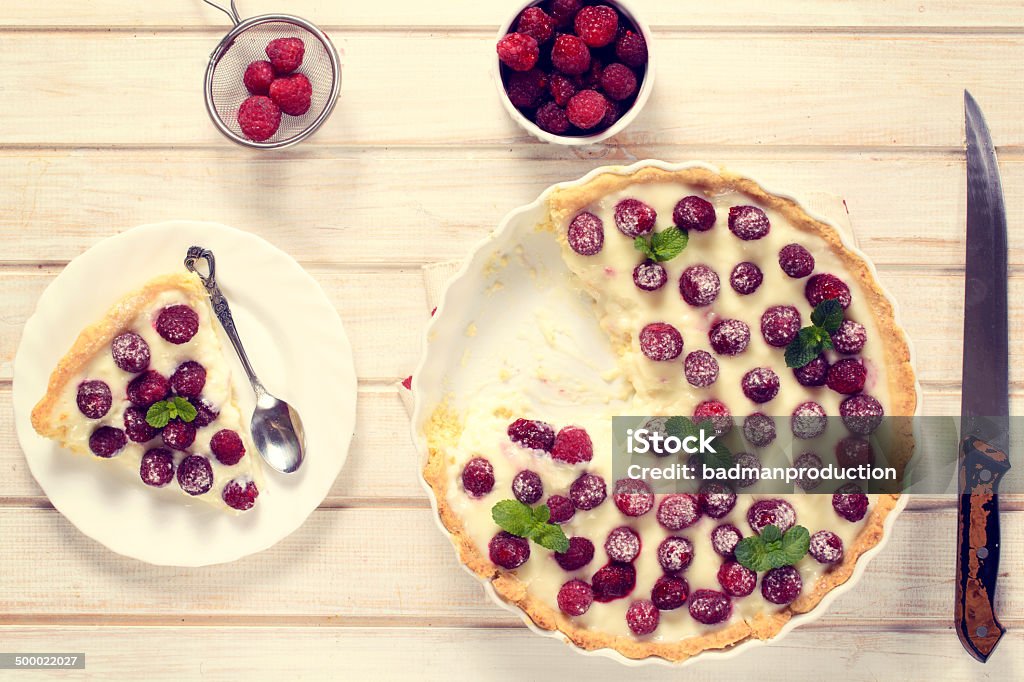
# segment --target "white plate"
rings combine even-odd
[[[297,529],[326,496],[345,461],[354,427],[357,387],[351,349],[339,316],[317,283],[291,257],[257,236],[218,224],[181,221],[142,226],[105,239],[74,260],[46,288],[33,315],[26,324],[14,364],[13,397],[18,437],[33,475],[54,506],[81,531],[119,554],[157,565],[200,566],[232,561],[268,548]],[[216,255],[217,279],[229,303],[252,364],[269,390],[299,410],[305,427],[307,455],[298,473],[284,476],[263,465],[266,481],[255,509],[236,518],[199,504],[186,504],[173,491],[154,491],[126,477],[118,478],[85,457],[73,455],[33,431],[29,412],[45,392],[49,374],[83,328],[97,319],[119,298],[156,275],[182,270],[185,253],[192,244],[208,247]],[[223,332],[214,321],[231,367],[236,397],[243,415],[251,415],[254,404],[253,393]]]
[[[413,438],[420,452],[420,471],[429,454],[423,430],[436,406],[444,402],[458,411],[467,396],[492,377],[496,358],[514,357],[510,375],[529,371],[531,364],[541,361],[540,353],[551,354],[548,346],[533,336],[542,333],[534,323],[526,322],[540,311],[561,311],[560,322],[571,338],[564,360],[574,354],[592,358],[594,367],[577,366],[572,376],[582,384],[601,382],[600,367],[615,367],[607,342],[578,287],[565,286],[569,276],[555,238],[535,229],[546,213],[546,202],[551,191],[582,185],[601,173],[628,174],[648,165],[670,171],[697,167],[720,173],[719,169],[703,163],[670,164],[649,159],[629,166],[599,167],[578,180],[549,187],[532,203],[510,212],[492,235],[476,247],[450,282],[426,332],[422,359],[413,376],[412,392],[415,403],[412,421]],[[700,661],[725,659],[767,643],[754,638],[724,651],[706,651],[677,665],[655,656],[639,660],[629,659],[609,648],[587,651],[573,645],[560,632],[539,629],[521,609],[502,600],[489,581],[465,569],[480,581],[488,595],[500,606],[520,616],[528,627],[538,634],[563,640],[579,653],[608,657],[626,665],[659,664],[683,666]],[[882,542],[861,556],[849,581],[829,592],[812,612],[794,616],[770,642],[776,642],[793,629],[818,619],[839,596],[852,588],[890,537],[895,520],[910,498],[903,494],[895,510],[887,516]],[[827,219],[807,210],[811,216],[833,227],[843,240],[844,246],[870,263],[853,243],[849,233]],[[438,527],[452,540],[437,514],[437,501],[432,488],[420,477],[433,506]],[[468,328],[489,329],[491,325],[500,325],[501,334],[466,333]],[[569,400],[551,408],[567,412],[575,408]],[[789,198],[806,208],[807,202],[766,188],[770,192]],[[916,384],[918,412],[921,404],[920,386]],[[892,296],[887,296],[893,305],[899,325],[898,309]],[[572,350],[580,347],[589,349],[581,354]],[[551,402],[551,394],[537,394]],[[508,343],[519,343],[510,353]],[[560,420],[571,424],[571,416]],[[878,275],[869,265],[876,282]]]

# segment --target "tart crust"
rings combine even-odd
[[[658,657],[678,663],[707,650],[724,650],[751,639],[767,640],[776,636],[795,615],[811,612],[832,589],[845,583],[854,572],[859,557],[882,541],[885,520],[898,504],[899,494],[879,494],[855,542],[845,550],[843,560],[825,573],[795,601],[773,613],[764,612],[749,620],[736,622],[720,629],[673,642],[652,642],[598,632],[577,626],[569,617],[530,594],[527,585],[518,579],[516,572],[498,568],[481,552],[467,532],[461,519],[448,503],[448,467],[453,464],[444,456],[444,445],[456,441],[463,428],[456,412],[446,403],[436,408],[425,428],[428,450],[422,477],[433,489],[439,516],[458,551],[461,562],[480,577],[489,580],[502,599],[519,607],[539,629],[560,631],[570,642],[586,650],[610,648],[631,659]],[[548,199],[549,219],[538,227],[560,235],[556,226],[576,212],[604,196],[636,184],[667,182],[683,183],[710,193],[737,191],[782,214],[796,228],[820,237],[840,259],[869,299],[869,305],[883,340],[892,415],[911,417],[917,408],[916,381],[905,334],[896,324],[893,306],[878,284],[871,266],[861,257],[846,248],[835,228],[808,215],[795,201],[771,194],[747,177],[695,167],[674,172],[648,166],[626,176],[608,171],[581,185],[555,189]],[[888,457],[899,473],[913,454],[913,433],[909,421],[902,421],[893,434],[894,446]]]

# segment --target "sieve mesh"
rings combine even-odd
[[[321,37],[307,28],[298,18],[275,15],[246,20],[237,26],[212,56],[207,75],[206,91],[210,112],[222,123],[222,130],[236,141],[249,146],[278,147],[301,140],[323,122],[336,100],[340,77],[337,53]],[[274,136],[263,142],[254,142],[245,137],[237,121],[238,108],[250,95],[243,82],[244,71],[251,62],[268,59],[265,49],[270,40],[288,37],[299,37],[306,47],[302,64],[296,72],[306,75],[312,86],[311,107],[303,116],[282,115],[280,127]]]

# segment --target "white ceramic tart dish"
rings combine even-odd
[[[908,343],[871,265],[835,226],[810,214],[790,197],[769,192],[752,180],[706,165],[649,162],[597,169],[580,180],[551,187],[537,201],[512,213],[454,277],[428,330],[423,360],[413,377],[413,432],[422,457],[422,476],[438,517],[464,564],[502,605],[520,613],[533,629],[571,642],[577,649],[628,661],[676,663],[726,656],[774,638],[820,615],[837,594],[852,585],[881,546],[906,498],[893,494],[778,494],[755,485],[733,493],[702,486],[700,495],[654,493],[617,480],[612,470],[612,415],[682,415],[728,421],[754,458],[767,443],[744,423],[755,411],[774,416],[836,415],[824,433],[779,432],[778,440],[840,453],[840,444],[879,416],[914,416],[920,401]],[[793,565],[755,574],[734,561],[737,538],[757,535],[769,522],[783,530],[798,523],[812,534],[811,551]],[[494,503],[506,499],[547,506],[570,540],[570,550],[558,555],[540,545],[503,533],[490,515]],[[783,360],[784,347],[822,301],[839,301],[845,326],[831,335],[836,343],[799,374]],[[690,243],[657,271],[633,244],[674,224],[687,230]],[[910,429],[885,423],[897,445],[886,456],[902,467],[914,447]]]

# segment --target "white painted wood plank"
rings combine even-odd
[[[1024,37],[1012,35],[856,35],[696,33],[677,32],[660,41],[659,81],[645,110],[617,141],[624,145],[678,144],[689,145],[841,145],[957,147],[963,142],[962,90],[967,85],[981,103],[999,146],[1024,145],[1024,93],[1008,85],[1024,81],[1024,61],[1012,58],[1024,48]],[[0,62],[19,65],[26,55],[43,55],[59,46],[62,60],[32,60],[32,68],[6,70],[4,90],[19,95],[6,110],[0,144],[226,144],[207,118],[200,91],[206,58],[218,39],[213,33],[111,33],[106,30],[55,35],[45,32],[8,32],[0,41]],[[338,108],[311,144],[444,145],[507,144],[530,139],[504,113],[489,74],[494,47],[491,34],[351,33],[339,40],[346,53],[345,79]],[[260,153],[236,149],[244,159]]]
[[[10,649],[22,651],[85,651],[86,671],[37,672],[24,677],[59,680],[135,680],[143,673],[146,680],[203,680],[207,682],[350,679],[355,680],[416,680],[426,682],[449,682],[453,679],[484,680],[591,680],[595,682],[630,679],[661,681],[717,682],[734,679],[815,681],[828,677],[825,671],[843,670],[843,679],[901,679],[963,681],[1015,679],[1024,665],[1024,637],[1019,630],[1008,633],[986,666],[981,666],[962,650],[952,629],[911,630],[798,629],[784,639],[726,661],[705,661],[682,670],[652,666],[632,670],[604,658],[576,656],[559,642],[537,637],[524,628],[469,629],[453,628],[204,628],[51,627],[0,627],[0,636]]]
[[[490,602],[474,579],[461,569],[449,544],[436,527],[430,509],[348,509],[316,511],[300,530],[268,551],[232,564],[193,570],[150,566],[117,556],[74,530],[61,515],[51,509],[0,509],[0,534],[6,546],[17,550],[0,553],[0,624],[27,624],[63,622],[115,624],[121,622],[163,624],[231,622],[290,625],[371,622],[392,619],[403,624],[467,624],[487,626],[516,623],[516,619]],[[823,626],[885,623],[889,626],[946,625],[950,617],[954,577],[954,510],[908,511],[899,519],[889,545],[872,563],[858,587],[838,599],[819,622]],[[1011,568],[1024,562],[1024,512],[1005,512],[1002,518],[1002,565],[1007,567],[1000,577],[999,608],[1008,625],[1024,625],[1024,576]]]

